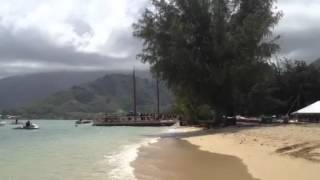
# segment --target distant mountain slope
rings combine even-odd
[[[125,74],[129,74],[133,72],[127,71],[107,71],[109,72],[101,71],[95,72],[57,72],[43,73],[31,74],[16,76],[0,79],[0,111],[3,110],[13,109],[25,106],[33,102],[41,100],[59,91],[68,89],[75,85],[81,84],[87,82],[95,80],[107,74],[118,73]],[[151,79],[151,75],[149,71],[145,70],[146,71],[137,71],[137,76]]]
[[[23,114],[28,117],[39,118],[78,118],[91,117],[96,114],[108,112],[109,113],[122,112],[126,113],[132,110],[132,75],[116,74],[107,75],[94,81],[70,88],[69,90],[59,92],[51,96],[24,109]],[[154,112],[156,101],[155,84],[153,80],[149,79],[137,78],[136,82],[137,84],[137,110],[140,112]],[[170,108],[172,100],[172,95],[164,85],[160,85],[160,94],[161,101],[160,101],[162,110],[166,110]]]
[[[105,75],[107,72],[54,72],[52,73],[46,73],[30,74],[26,75],[16,76],[0,79],[0,110],[7,109],[12,109],[23,106],[30,103],[44,98],[57,92],[62,90],[67,89],[75,85],[94,80]]]
[[[318,58],[318,59],[311,63],[313,65],[317,67],[320,67],[320,58]]]

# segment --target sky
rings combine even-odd
[[[85,71],[108,70],[130,70],[135,66],[136,68],[147,69],[148,65],[142,63],[135,57],[141,50],[142,46],[140,41],[132,36],[132,23],[138,19],[149,0],[26,0],[0,0],[0,78],[14,75],[39,72],[60,71]],[[320,57],[320,24],[320,0],[278,0],[277,6],[285,15],[275,29],[275,34],[280,35],[281,50],[278,55],[310,62]]]

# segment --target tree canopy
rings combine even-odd
[[[143,61],[150,64],[153,72],[168,83],[178,97],[185,99],[193,104],[206,104],[215,109],[218,114],[233,114],[238,111],[245,111],[240,106],[248,102],[248,93],[257,83],[266,79],[265,72],[269,71],[268,59],[280,48],[275,42],[277,38],[272,35],[273,28],[279,21],[282,13],[274,11],[274,0],[152,0],[152,5],[144,11],[141,18],[133,26],[135,30],[134,35],[143,40],[143,52],[137,56]]]
[[[319,67],[312,65],[308,65],[303,61],[294,61],[286,59],[282,61],[282,63],[277,66],[274,64],[271,65],[272,71],[269,75],[270,78],[266,81],[258,83],[253,87],[249,94],[249,109],[250,113],[254,115],[263,114],[287,114],[297,110],[314,102],[320,99],[320,74]]]

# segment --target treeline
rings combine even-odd
[[[312,65],[308,65],[303,61],[292,61],[287,59],[278,64],[273,63],[269,65],[270,72],[266,81],[261,82],[257,82],[251,89],[248,93],[248,100],[245,113],[250,115],[273,114],[288,114],[312,103],[320,99],[320,72],[319,67]]]
[[[280,48],[277,43],[279,36],[273,35],[273,29],[283,14],[275,8],[274,0],[152,0],[151,5],[144,12],[139,20],[134,25],[134,35],[143,41],[143,52],[137,56],[144,62],[150,64],[154,75],[165,81],[176,96],[176,111],[188,116],[192,119],[206,119],[213,115],[217,121],[224,115],[233,116],[237,114],[248,115],[273,114],[285,114],[319,99],[320,78],[319,69],[308,65],[302,61],[295,61],[285,60],[275,64],[274,55]]]
[[[287,115],[312,103],[320,100],[320,70],[319,66],[312,65],[307,65],[305,61],[291,60],[286,59],[276,63],[270,63],[263,72],[252,72],[251,76],[255,76],[258,73],[264,73],[265,79],[264,81],[257,82],[251,87],[247,93],[240,93],[236,91],[229,95],[233,96],[233,110],[232,114],[224,114],[229,116],[240,115],[250,116],[271,115]],[[186,115],[191,120],[206,120],[218,117],[215,108],[207,104],[194,103],[198,96],[187,97],[189,96],[179,96],[175,105],[175,111],[180,114]]]

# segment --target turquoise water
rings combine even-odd
[[[74,121],[43,121],[32,121],[40,126],[40,130],[14,130],[15,125],[7,125],[0,128],[0,179],[7,180],[85,180],[134,179],[133,170],[129,163],[136,158],[138,148],[143,144],[146,144],[154,140],[145,136],[158,133],[165,130],[164,128],[150,128],[118,127],[94,127],[90,125],[81,125],[75,128]]]

